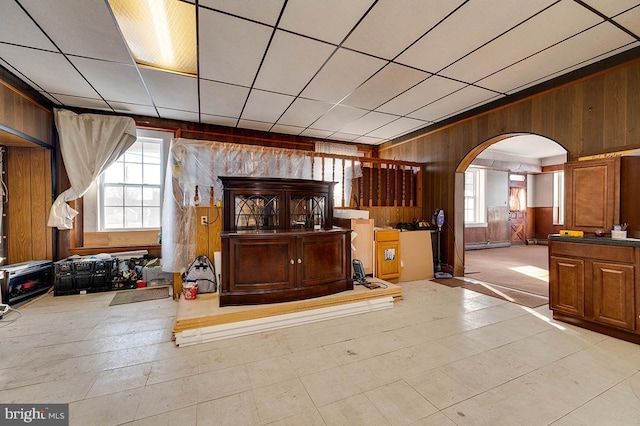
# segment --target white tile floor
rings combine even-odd
[[[171,341],[171,329],[178,304],[168,299],[108,307],[114,293],[56,297],[49,295],[23,308],[20,320],[0,323],[0,400],[4,403],[70,403],[70,425],[383,425],[387,424],[442,425],[640,425],[640,346],[550,320],[547,306],[533,310],[459,288],[450,288],[427,281],[402,283],[404,298],[392,309],[178,349]]]

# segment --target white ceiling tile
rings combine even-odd
[[[4,42],[8,43],[54,51],[58,51],[55,47],[34,23],[14,1],[6,1],[1,5],[2,13],[0,13],[0,40]]]
[[[340,130],[342,132],[361,135],[366,134],[395,120],[399,117],[398,116],[386,114],[378,112],[371,112],[348,124]]]
[[[279,124],[294,126],[305,128],[309,126],[330,109],[333,105],[328,103],[298,98],[295,101],[278,121]]]
[[[114,110],[119,113],[123,113],[127,114],[138,115],[149,117],[158,117],[158,115],[155,108],[151,106],[145,105],[139,105],[127,103],[119,102],[115,102],[111,101],[109,103]]]
[[[343,49],[339,49],[305,89],[302,93],[304,97],[336,103],[340,101],[355,90],[360,85],[386,64],[387,62],[367,55]]]
[[[501,92],[508,93],[526,86],[546,80],[553,74],[561,71],[565,72],[571,66],[601,55],[610,56],[616,52],[610,52],[617,47],[632,42],[631,37],[609,23],[604,23],[583,33],[494,75],[482,80],[477,84]]]
[[[135,66],[82,58],[70,57],[71,61],[85,78],[91,82],[93,86],[105,100],[147,105],[152,105],[151,100],[146,90]]]
[[[264,23],[272,26],[276,23],[281,11],[284,0],[262,0],[258,1],[252,0],[236,0],[232,1],[224,0],[200,0],[199,5],[226,12],[252,20]]]
[[[474,82],[514,63],[532,54],[540,51],[596,24],[602,22],[601,18],[574,2],[564,1],[553,6],[445,69],[440,74],[467,82]]]
[[[397,64],[391,63],[361,86],[352,94],[345,99],[342,104],[368,109],[374,109],[388,101],[398,94],[423,80],[430,74]]]
[[[497,97],[496,93],[478,87],[468,86],[456,92],[418,110],[408,115],[411,117],[421,119],[426,121],[435,122],[442,118],[455,113],[461,112],[473,106],[484,103]]]
[[[257,121],[241,119],[238,124],[239,129],[240,128],[256,130],[264,131],[266,132],[270,130],[272,126],[272,123]]]
[[[534,0],[522,2],[498,0],[471,0],[405,52],[396,61],[431,72],[437,72],[505,31],[553,3],[555,0]]]
[[[461,82],[437,76],[431,76],[428,79],[386,103],[376,110],[399,115],[406,115],[413,111],[422,107],[466,86],[466,84]]]
[[[398,137],[413,130],[427,126],[429,124],[423,121],[404,117],[392,122],[381,128],[374,131],[367,135],[368,136],[379,138],[387,140],[396,137]]]
[[[0,58],[1,58],[44,90],[53,94],[60,94],[90,98],[95,98],[99,96],[65,58],[60,54],[19,47],[0,43]]]
[[[56,94],[55,96],[64,106],[91,109],[106,110],[111,111],[111,107],[105,103],[102,99],[96,98],[87,98],[74,96],[70,96],[61,94]]]
[[[297,95],[311,79],[326,60],[335,48],[330,45],[281,31],[277,31],[269,48],[255,84],[256,88],[287,94]]]
[[[241,112],[249,93],[249,89],[245,87],[232,85],[205,80],[201,80],[200,85],[200,106],[202,114],[207,114],[231,117],[238,117]]]
[[[343,141],[350,142],[354,140],[359,137],[359,135],[340,132],[337,132],[332,134],[330,138],[333,140]]]
[[[352,141],[356,143],[357,143],[373,145],[376,145],[380,144],[386,140],[382,138],[377,138],[369,136],[362,136]]]
[[[22,4],[58,47],[65,53],[126,63],[131,63],[131,57],[128,49],[104,0],[85,0],[81,1],[67,0],[50,1],[44,2],[40,0],[21,0]],[[69,25],[68,16],[75,17],[73,25]]]
[[[254,79],[273,30],[269,27],[205,9],[200,13],[199,64],[199,74],[202,78],[235,84],[250,86]]]
[[[175,120],[191,122],[198,122],[199,117],[196,112],[191,112],[187,111],[177,110],[166,108],[160,108],[159,106],[158,111],[160,115],[160,118],[170,120]]]
[[[333,132],[329,131],[307,128],[299,135],[301,136],[324,139],[328,138]]]
[[[141,68],[140,70],[153,99],[157,107],[170,108],[177,110],[196,112],[198,111],[198,93],[197,82],[195,78],[148,68]]]
[[[636,34],[636,35],[640,35],[640,7],[636,7],[630,11],[623,14],[613,20],[622,25]]]
[[[274,125],[271,131],[275,133],[289,134],[294,135],[300,135],[300,133],[305,129],[300,127],[295,126],[291,126],[279,124],[275,124],[277,125]]]
[[[314,38],[336,44],[340,43],[372,4],[372,0],[351,0],[346,2],[342,0],[326,0],[320,1],[298,0],[289,0],[278,27]]]
[[[344,44],[346,47],[387,59],[392,59],[464,1],[459,0],[453,1],[429,0],[405,0],[400,7],[396,0],[380,0],[349,37]]]
[[[59,101],[51,95],[49,93],[40,91],[39,93],[43,96],[50,100],[53,104],[58,105],[59,105],[62,103]]]
[[[312,124],[312,127],[317,129],[333,131],[339,131],[348,124],[362,117],[367,111],[360,109],[339,105],[337,105]]]
[[[236,127],[237,120],[234,118],[205,114],[201,114],[201,123],[211,124],[216,125],[228,127]]]
[[[638,0],[582,0],[587,4],[610,18],[620,13],[638,5]]]
[[[291,104],[295,98],[291,96],[253,89],[250,94],[242,115],[242,119],[267,122],[274,123]]]

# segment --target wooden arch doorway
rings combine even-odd
[[[456,252],[454,270],[454,275],[463,276],[465,269],[465,248],[477,249],[525,244],[532,238],[535,211],[528,207],[541,206],[551,209],[553,198],[553,170],[561,171],[566,160],[567,152],[560,144],[543,136],[527,133],[511,133],[497,136],[484,141],[469,151],[456,167],[454,203]],[[465,187],[465,171],[481,169],[488,176],[485,191],[493,191],[486,196],[486,203],[477,208],[483,212],[477,221],[470,226],[466,226],[469,216],[469,195],[470,187],[468,177]]]

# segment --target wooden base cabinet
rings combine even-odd
[[[549,243],[549,280],[550,306],[554,318],[609,335],[640,344],[640,296],[640,244],[636,241],[618,241],[605,238],[578,238],[551,236]]]
[[[220,294],[220,305],[257,304],[281,302],[311,298],[353,289],[353,281],[351,277],[351,251],[348,245],[350,230],[341,230],[300,233],[278,233],[273,235],[249,234],[222,235],[223,256],[222,263],[222,280]]]
[[[220,294],[220,306],[275,303],[323,296],[353,289],[353,280],[351,274],[351,229],[333,228],[332,214],[333,182],[270,178],[221,177],[224,188],[223,206],[222,259]]]

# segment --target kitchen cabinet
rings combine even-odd
[[[549,238],[549,280],[550,306],[554,318],[640,344],[640,328],[638,318],[640,311],[640,241],[592,237],[564,237],[552,234]]]
[[[628,236],[636,238],[640,237],[640,179],[640,157],[634,156],[624,156],[592,160],[571,162],[565,164],[565,229],[581,230],[587,232],[593,232],[599,229],[609,233],[614,224],[629,223]]]
[[[220,305],[262,304],[304,299],[326,295],[353,289],[351,269],[350,229],[332,228],[332,202],[333,182],[260,178],[233,178],[221,177],[224,188],[223,204],[222,261],[220,296]]]
[[[376,272],[375,276],[384,280],[397,279],[400,275],[401,261],[400,252],[400,232],[396,229],[379,229],[375,231],[376,257]]]

